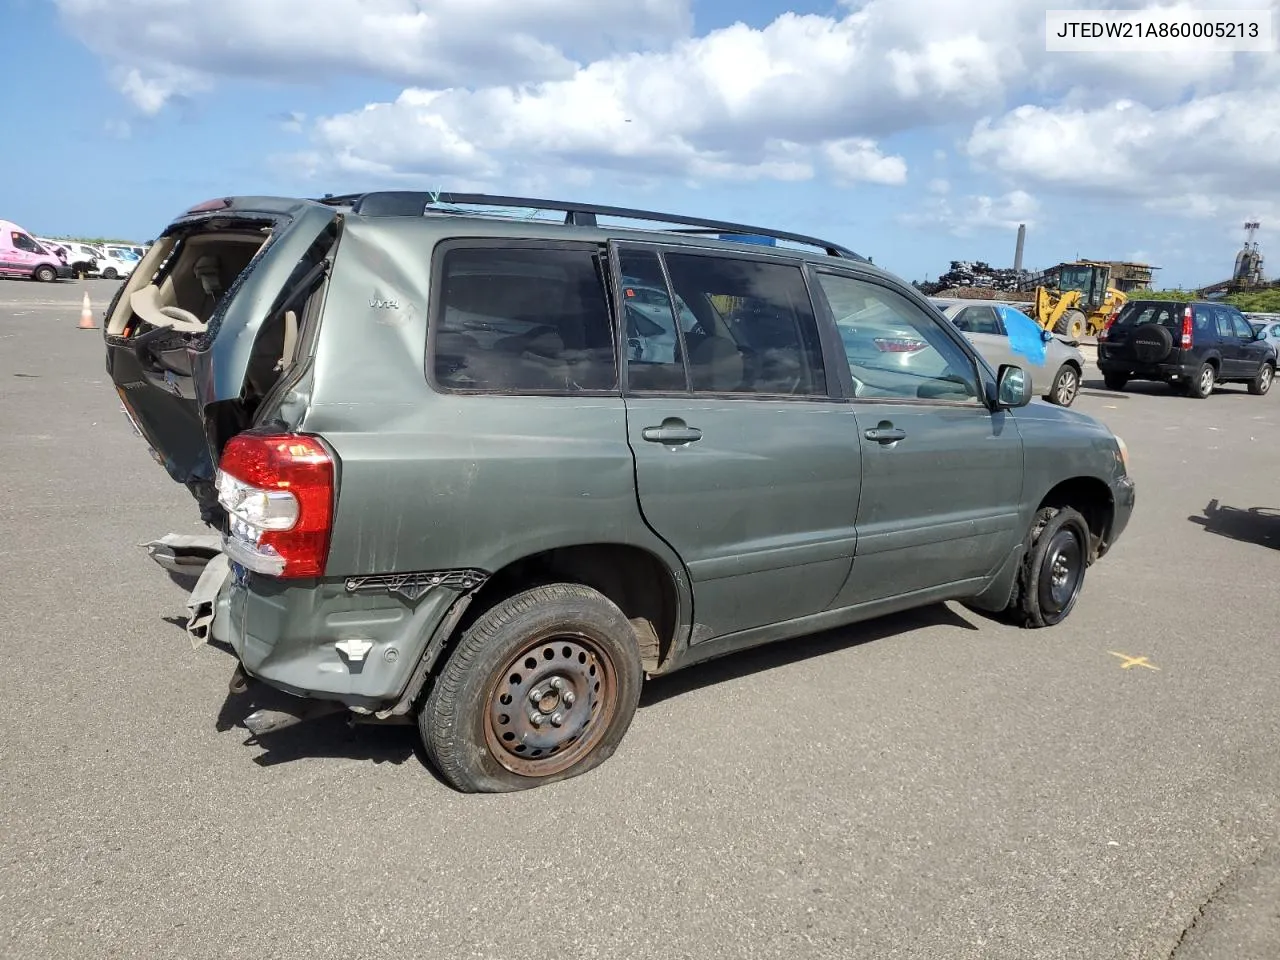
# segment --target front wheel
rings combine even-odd
[[[1026,554],[1007,613],[1014,622],[1031,629],[1057,625],[1070,614],[1082,590],[1089,558],[1090,536],[1088,524],[1079,512],[1069,507],[1048,507],[1037,512],[1028,536]]]
[[[1070,407],[1078,394],[1080,386],[1080,374],[1072,364],[1064,364],[1055,377],[1047,399],[1054,404],[1066,407]]]
[[[1274,365],[1269,361],[1262,364],[1258,372],[1248,385],[1249,393],[1257,396],[1266,395],[1269,391],[1273,382],[1275,370]]]
[[[57,272],[53,267],[46,265],[42,265],[35,270],[34,277],[37,281],[44,282],[54,282],[57,278]]]
[[[563,780],[592,770],[610,757],[628,729],[638,704],[643,674],[633,627],[616,604],[595,590],[577,584],[553,584],[529,589],[490,608],[466,631],[436,678],[417,720],[426,753],[443,778],[462,792],[511,792]]]
[[[1084,336],[1088,328],[1088,320],[1083,311],[1074,308],[1065,312],[1056,325],[1055,332],[1068,337],[1073,340],[1077,340]]]

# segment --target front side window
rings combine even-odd
[[[14,248],[26,252],[40,254],[44,252],[40,246],[31,238],[25,234],[14,230],[11,234],[11,242]]]
[[[826,396],[828,390],[818,327],[801,268],[797,265],[669,251],[663,255],[681,317],[682,360],[686,362],[690,384],[695,393],[775,395],[780,396]]]
[[[880,399],[975,402],[980,399],[976,369],[970,357],[928,313],[904,296],[878,284],[851,277],[820,273],[818,279],[833,313],[855,385],[857,399]]]
[[[487,247],[455,247],[444,252],[438,279],[441,288],[432,324],[431,368],[436,385],[448,390],[511,393],[555,394],[616,390],[617,377],[611,320],[603,281],[602,256],[596,250],[541,247],[502,248]]]
[[[1256,335],[1248,323],[1241,314],[1231,311],[1230,318],[1235,330],[1236,337],[1243,340],[1252,340]]]

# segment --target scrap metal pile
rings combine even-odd
[[[951,261],[950,270],[939,277],[937,281],[919,284],[919,288],[927,295],[946,295],[948,291],[959,290],[990,291],[986,298],[995,298],[997,293],[1013,294],[1018,293],[1028,271],[996,268],[982,261]]]

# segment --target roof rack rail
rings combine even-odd
[[[419,191],[380,191],[336,196],[327,195],[317,201],[327,205],[350,206],[353,214],[375,217],[423,217],[431,207],[470,206],[507,207],[563,212],[565,225],[596,226],[598,217],[671,224],[684,228],[672,232],[690,233],[729,234],[736,236],[764,237],[815,247],[834,257],[869,262],[866,258],[842,246],[810,236],[737,223],[621,207],[533,198],[467,193],[450,193]]]

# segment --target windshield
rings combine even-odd
[[[1059,279],[1059,289],[1064,291],[1073,290],[1085,293],[1089,292],[1092,281],[1093,269],[1089,267],[1078,266],[1074,267],[1064,267],[1061,271]]]

